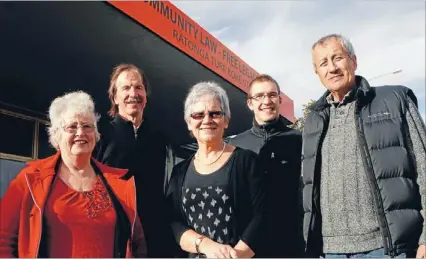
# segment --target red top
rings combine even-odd
[[[47,158],[27,162],[27,166],[19,172],[15,179],[10,184],[2,199],[0,201],[0,258],[12,258],[16,257],[25,258],[35,258],[41,255],[47,257],[47,247],[43,247],[40,252],[40,239],[49,233],[45,229],[49,223],[43,220],[45,216],[46,211],[42,212],[42,208],[46,209],[46,204],[57,174],[55,168],[61,157],[61,153],[57,152],[56,154]],[[139,258],[147,256],[146,245],[144,234],[140,219],[137,215],[136,192],[134,176],[127,180],[121,178],[128,172],[125,169],[113,168],[92,159],[93,163],[99,168],[115,196],[118,200],[123,208],[132,225],[132,236],[127,240],[126,249],[126,257],[130,258],[135,257]],[[107,232],[102,229],[96,238],[102,237],[102,233]],[[88,224],[92,230],[95,224]],[[91,238],[90,242],[97,241]],[[55,235],[54,238],[61,238]],[[83,237],[86,237],[86,232]]]
[[[57,177],[53,184],[45,209],[46,224],[48,245],[47,249],[49,257],[58,258],[67,258],[71,257],[84,258],[90,257],[109,258],[113,257],[115,227],[116,215],[109,196],[104,186],[98,177],[92,191],[79,192],[73,189],[63,182],[61,178]]]

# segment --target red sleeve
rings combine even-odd
[[[22,201],[26,191],[27,187],[25,183],[25,178],[22,172],[14,179],[13,179],[4,195],[2,200],[0,200],[0,258],[7,258],[18,257],[18,241],[19,223],[21,208]]]

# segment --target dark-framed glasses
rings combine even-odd
[[[64,131],[68,132],[69,133],[76,133],[80,127],[82,130],[82,132],[87,133],[91,133],[93,132],[95,128],[94,124],[84,124],[70,123],[72,124],[68,124],[63,127]]]
[[[268,93],[260,93],[252,96],[249,98],[257,101],[261,101],[265,100],[266,97],[273,101],[277,99],[279,95],[277,92],[272,92]]]
[[[207,112],[195,112],[190,115],[192,119],[197,120],[203,120],[206,115],[208,115],[210,118],[215,119],[221,118],[224,114],[222,111],[209,111]]]

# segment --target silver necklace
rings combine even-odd
[[[217,162],[224,152],[226,145],[226,143],[224,143],[223,148],[221,152],[218,156],[213,162],[207,163],[202,163],[200,160],[198,154],[199,156],[198,150],[197,153],[195,155],[196,160],[197,160],[202,164],[205,166],[209,166],[215,163],[216,162]]]

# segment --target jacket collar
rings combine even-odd
[[[259,125],[255,119],[253,119],[253,125],[251,129],[252,133],[256,135],[256,136],[263,137],[266,135],[264,134],[272,135],[275,133],[280,132],[287,129],[286,124],[284,120],[281,115],[280,115],[278,119],[275,120],[262,125]]]
[[[28,167],[26,170],[26,178],[29,189],[32,195],[35,202],[39,207],[39,208],[43,208],[46,199],[56,175],[58,169],[61,161],[61,156],[59,151],[56,154],[47,158],[33,161],[27,162]],[[96,166],[102,173],[107,180],[112,178],[117,179],[122,177],[126,174],[128,170],[124,169],[113,168],[108,166],[104,165],[92,158],[92,166]]]
[[[132,125],[131,121],[124,119],[121,115],[117,114],[114,118],[113,121],[115,124],[120,125]]]
[[[372,91],[373,93],[372,88],[364,77],[356,75],[355,78],[355,84],[353,92],[355,98],[358,100],[359,104],[363,105],[364,103],[369,101],[369,97],[371,97]],[[327,97],[330,93],[331,92],[327,90],[322,96],[322,97],[315,102],[315,103],[310,106],[310,110],[316,111],[320,111],[330,106],[330,105],[327,101]]]
[[[135,129],[132,122],[128,120],[117,114],[112,121],[112,122],[115,126],[116,127],[126,135],[132,133],[132,135],[135,134]],[[145,118],[143,118],[143,120],[140,126],[137,128],[136,133],[139,134],[142,132],[150,131],[149,130],[148,126],[146,126],[146,123],[147,119]]]
[[[26,163],[29,167],[33,168],[35,170],[31,170],[31,172],[37,172],[39,175],[40,179],[43,179],[49,176],[51,176],[55,175],[55,170],[58,164],[59,158],[60,160],[61,153],[58,151],[55,155],[42,159],[30,161]]]
[[[133,129],[133,123],[130,121],[122,117],[121,115],[117,114],[112,121],[114,124],[122,126],[132,126]],[[141,125],[138,127],[141,128],[146,124],[146,120],[147,120],[144,116]]]
[[[28,168],[26,168],[26,175],[25,175],[28,187],[35,204],[41,212],[44,207],[45,202],[47,198],[50,188],[55,178],[57,168],[59,167],[60,156],[60,152],[57,152],[56,154],[47,158],[33,161],[27,162]]]
[[[126,169],[114,168],[103,164],[92,158],[92,165],[94,164],[102,173],[107,179],[111,178],[120,179],[124,177],[128,171],[128,169]]]
[[[40,180],[50,176],[55,175],[58,166],[61,160],[61,153],[58,151],[55,155],[42,159],[38,160],[30,161],[26,163],[29,167],[31,167],[36,170],[32,170],[30,171],[39,173]],[[93,164],[101,170],[101,172],[109,177],[121,178],[127,173],[128,169],[122,169],[110,167],[99,162],[92,157],[92,166]]]

